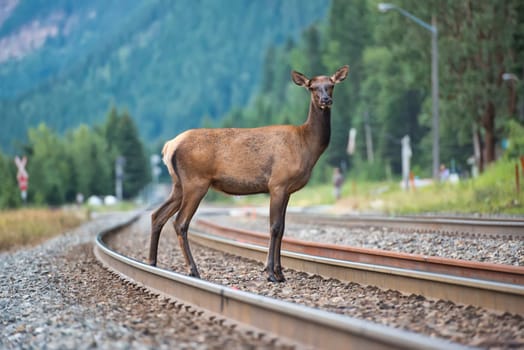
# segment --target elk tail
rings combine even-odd
[[[174,157],[177,146],[179,142],[176,137],[175,138],[171,140],[166,142],[162,150],[163,160],[164,163],[168,169],[169,173],[172,177],[176,176],[176,175],[174,167]]]

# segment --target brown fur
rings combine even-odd
[[[191,219],[205,193],[211,187],[229,194],[242,195],[258,193],[269,193],[271,198],[270,203],[270,225],[271,237],[266,268],[270,281],[283,281],[284,277],[281,270],[280,249],[284,229],[285,213],[290,195],[304,186],[309,179],[313,167],[322,153],[328,145],[330,134],[330,109],[334,85],[345,79],[349,67],[343,66],[332,77],[322,76],[309,79],[297,72],[292,72],[292,79],[298,85],[306,87],[311,93],[310,107],[307,121],[302,126],[282,125],[243,129],[234,128],[218,129],[198,129],[188,130],[166,143],[163,149],[163,159],[173,180],[172,194],[152,216],[152,225],[150,255],[150,264],[155,265],[160,232],[166,221],[178,211],[175,221],[175,227],[186,262],[190,269],[190,275],[200,277],[191,254],[187,239],[187,230]]]

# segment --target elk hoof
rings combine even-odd
[[[282,272],[282,270],[279,266],[279,268],[276,268],[274,272],[275,275],[277,280],[280,282],[284,282],[285,280],[285,278]]]
[[[149,262],[148,262],[150,266],[156,267],[157,263],[156,260],[149,260]]]
[[[279,275],[277,275],[277,281],[280,282],[284,282],[286,281],[285,277],[281,274]]]
[[[268,276],[267,279],[268,282],[278,282],[275,276]]]
[[[194,277],[199,279],[201,278],[198,271],[195,270],[195,271],[192,270],[189,274],[190,277]]]
[[[274,274],[270,274],[267,279],[269,283],[270,282],[284,282],[285,280],[284,276],[275,276]]]

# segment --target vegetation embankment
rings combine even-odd
[[[474,179],[464,180],[456,184],[444,183],[403,191],[400,187],[399,182],[370,183],[353,185],[348,183],[344,188],[343,198],[333,206],[337,212],[363,211],[379,212],[392,215],[401,214],[439,213],[487,215],[497,215],[501,214],[514,215],[524,215],[524,194],[522,189],[519,194],[516,190],[514,174],[514,162],[502,161],[494,165],[481,177]]]
[[[137,208],[137,204],[130,201],[124,201],[111,205],[98,205],[68,206],[60,208],[46,208],[42,207],[24,208],[4,210],[0,211],[0,252],[15,249],[26,246],[32,246],[41,243],[46,240],[65,233],[81,225],[90,219],[93,213],[123,212],[133,210]]]

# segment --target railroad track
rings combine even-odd
[[[447,348],[456,344],[430,339],[425,337],[359,320],[289,303],[282,302],[221,286],[149,266],[111,251],[106,243],[126,227],[119,227],[100,234],[95,249],[96,255],[106,266],[158,293],[163,294],[207,310],[222,317],[230,318],[285,338],[296,339],[302,344],[326,348],[336,348],[343,344],[352,344],[358,347],[409,348]],[[317,251],[313,257],[303,253],[311,253],[311,243],[305,243],[307,252],[293,252],[292,244],[285,240],[283,247],[283,262],[284,266],[325,276],[388,288],[471,305],[477,305],[501,311],[524,314],[524,288],[521,282],[522,268],[517,266],[505,278],[511,278],[514,283],[496,281],[498,277],[483,280],[445,275],[441,273],[418,271],[408,267],[395,267],[358,262],[345,261],[339,256],[335,259]],[[196,230],[192,229],[190,235],[192,241],[221,250],[259,260],[265,260],[267,235],[255,234],[259,242],[253,242],[247,233],[223,228],[201,219]],[[225,232],[229,232],[230,238],[223,237]],[[314,334],[311,338],[305,335]]]
[[[224,317],[290,340],[302,346],[331,349],[343,348],[404,349],[423,349],[463,348],[461,345],[437,338],[433,338],[422,335],[316,309],[237,290],[150,266],[141,262],[118,253],[109,248],[108,242],[134,222],[132,221],[101,232],[97,237],[94,250],[99,261],[109,269],[117,273],[126,279],[143,286],[152,292],[173,298],[186,304],[188,308],[195,307],[202,309],[216,317]]]

